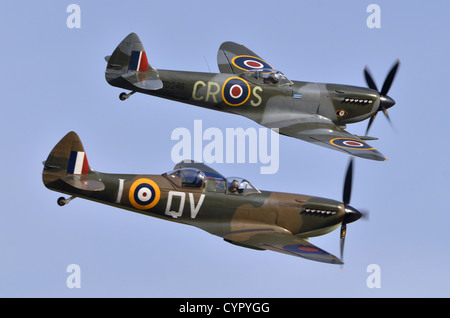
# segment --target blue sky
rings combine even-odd
[[[450,48],[447,41],[450,29],[448,1],[408,1],[283,1],[177,1],[95,1],[40,1],[35,3],[1,2],[0,9],[3,71],[0,125],[3,175],[0,191],[0,297],[419,297],[449,297],[450,262],[448,225],[450,221],[448,205],[449,185],[448,115],[450,104],[447,98]],[[54,145],[70,130],[76,131],[82,140],[92,167],[101,172],[162,173],[172,169],[171,150],[175,143],[170,137],[174,129],[181,127],[192,129],[195,120],[202,120],[203,128],[260,127],[249,119],[137,94],[123,103],[117,98],[121,90],[108,85],[104,78],[106,57],[129,32],[136,32],[143,42],[151,65],[163,69],[218,72],[216,57],[218,47],[226,40],[244,44],[293,80],[336,83],[364,86],[363,69],[368,64],[379,88],[396,58],[402,63],[389,94],[397,103],[389,112],[394,129],[380,113],[369,132],[380,139],[370,143],[389,158],[387,163],[355,159],[352,206],[370,211],[370,219],[348,225],[344,269],[272,252],[260,252],[237,247],[198,229],[152,218],[79,199],[62,208],[55,203],[60,194],[47,190],[41,182],[42,163]],[[280,140],[280,167],[276,174],[262,175],[258,164],[214,164],[210,166],[226,175],[246,177],[260,189],[309,194],[340,200],[348,158],[345,154],[282,136]],[[333,254],[339,255],[339,230],[310,241]],[[381,9],[381,29],[371,29],[366,26],[367,5],[377,3]],[[73,2],[81,7],[81,28],[68,29],[66,8]],[[67,266],[78,263],[81,270],[81,288],[66,287]],[[366,283],[371,263],[380,267],[381,288],[369,288]],[[365,122],[346,127],[353,134],[364,134]]]

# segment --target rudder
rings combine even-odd
[[[152,67],[148,62],[148,58],[142,43],[139,38],[135,33],[130,33],[117,47],[111,56],[105,57],[107,64],[105,75],[106,80],[110,85],[120,87],[129,86],[130,83],[135,86],[142,89],[156,90],[162,88],[162,82],[159,78],[159,74],[156,68]],[[131,85],[128,89],[134,89]],[[127,82],[123,82],[124,78]]]
[[[104,189],[104,184],[100,181],[95,171],[90,168],[86,154],[80,138],[75,132],[71,131],[62,138],[52,150],[44,163],[43,176],[43,182],[46,187],[55,189],[60,188],[59,180],[77,189],[91,191],[100,191]]]
[[[90,168],[87,159],[84,148],[79,137],[75,132],[71,131],[64,136],[55,146],[52,150],[44,163],[44,174],[51,174],[60,176],[64,176],[68,174],[88,174]]]

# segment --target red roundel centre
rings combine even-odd
[[[303,247],[298,247],[299,250],[307,252],[317,252],[319,251],[315,248],[302,246]]]
[[[242,93],[242,88],[238,85],[233,85],[230,91],[231,96],[237,98],[238,96],[239,98]]]
[[[345,141],[344,144],[348,146],[359,147],[363,146],[362,145],[360,142],[352,141]]]
[[[259,62],[250,60],[246,60],[248,61],[245,61],[245,64],[249,67],[256,68],[260,68],[264,66]]]

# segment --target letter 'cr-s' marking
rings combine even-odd
[[[197,97],[196,94],[198,90],[200,85],[204,87],[206,86],[206,83],[202,81],[197,81],[194,85],[193,89],[192,96],[193,99],[199,101],[197,100],[201,100],[205,97],[201,96]]]

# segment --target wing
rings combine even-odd
[[[263,225],[242,229],[235,229],[231,232],[222,235],[227,242],[240,246],[260,250],[269,250],[286,254],[296,256],[315,261],[333,264],[343,264],[343,262],[335,256],[304,240],[292,235],[289,231],[273,226],[268,226]]]
[[[253,69],[273,69],[273,67],[265,61],[252,51],[242,45],[232,42],[224,42],[220,47],[218,53],[217,59],[220,72],[222,73],[239,74],[245,71]]]
[[[293,137],[322,146],[347,153],[351,155],[367,159],[382,161],[387,161],[386,157],[379,152],[360,138],[350,133],[336,125],[330,120],[322,116],[305,114],[303,117],[296,118],[295,120],[263,124],[271,129],[278,128],[279,133],[285,135]]]

